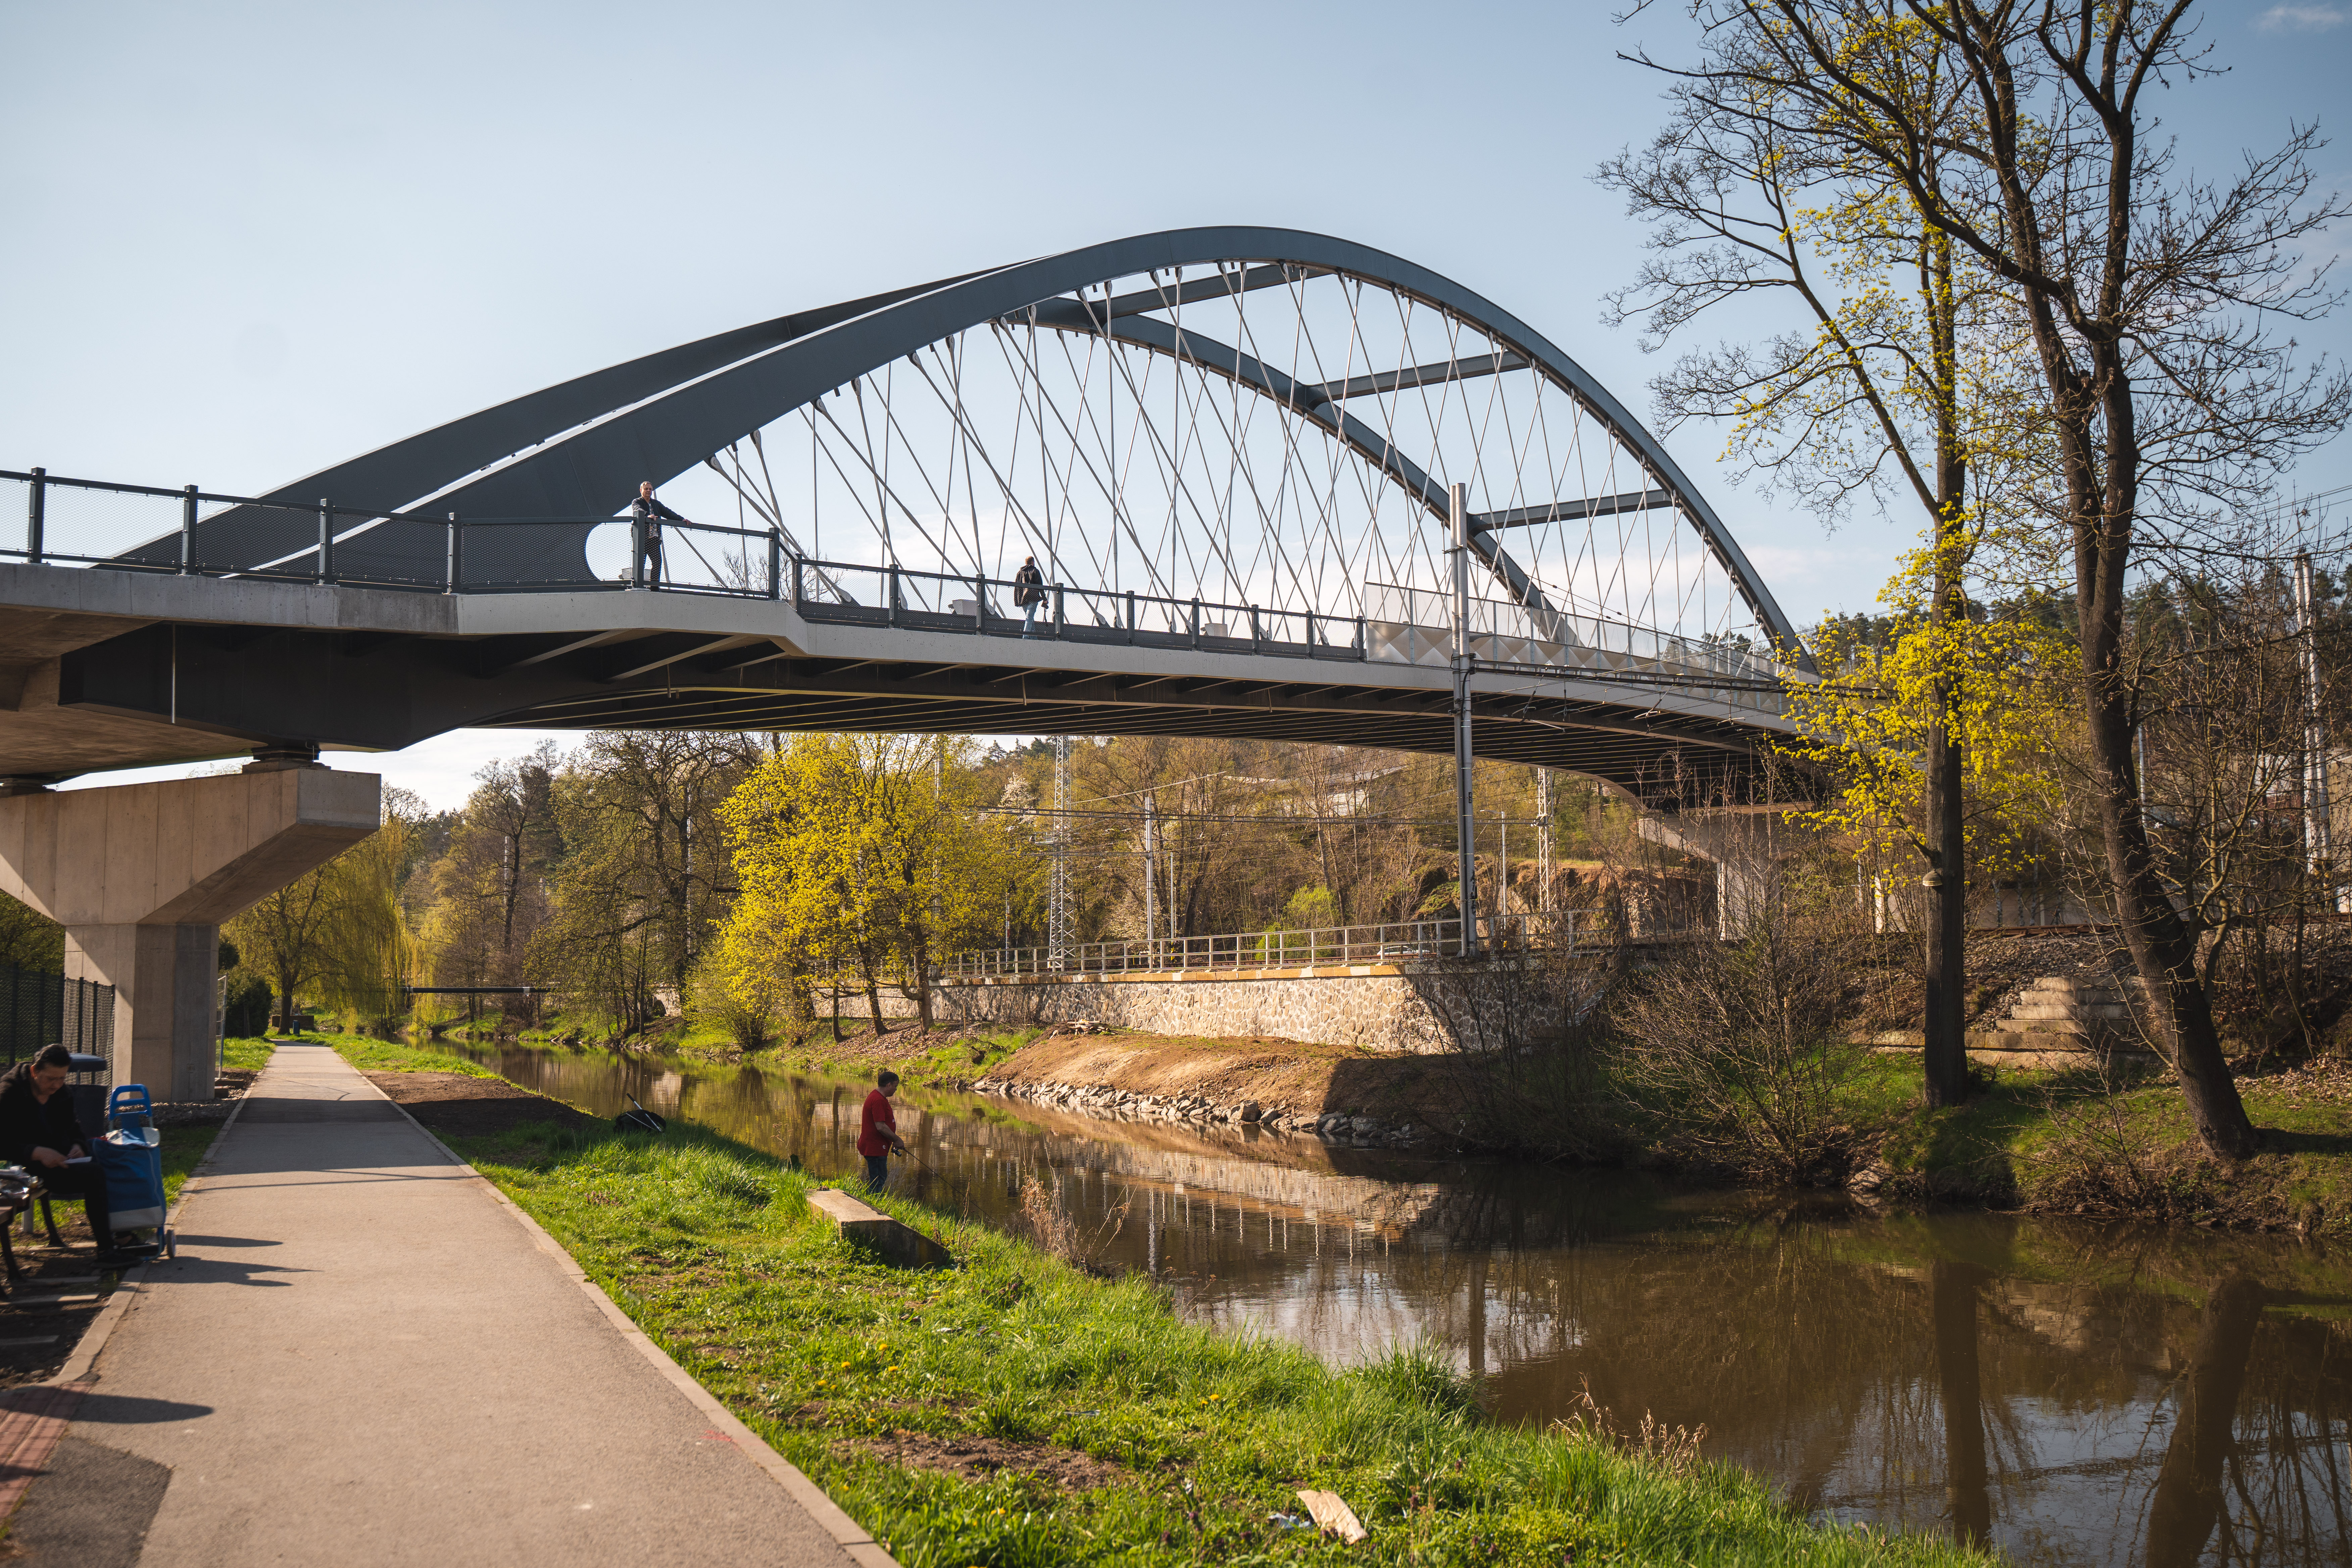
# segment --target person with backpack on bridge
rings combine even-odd
[[[1045,580],[1032,554],[1024,558],[1024,563],[1014,576],[1014,603],[1024,610],[1024,637],[1034,635],[1034,621],[1039,607],[1045,601]]]

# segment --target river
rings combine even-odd
[[[1644,1176],[1360,1150],[1256,1131],[1102,1120],[967,1095],[915,1095],[899,1122],[918,1158],[893,1178],[924,1203],[1002,1224],[1027,1174],[1053,1184],[1109,1263],[1161,1277],[1193,1319],[1285,1336],[1339,1364],[1419,1338],[1480,1376],[1497,1418],[1538,1424],[1571,1416],[1587,1396],[1629,1430],[1643,1418],[1705,1430],[1702,1451],[1771,1478],[1813,1518],[1951,1533],[1989,1542],[2021,1563],[2088,1565],[2352,1564],[2352,1252],[2289,1239],[2175,1233],[1958,1212],[1874,1212],[1839,1198],[1685,1190]],[[625,1110],[628,1096],[833,1176],[851,1174],[860,1084],[596,1051],[446,1046],[514,1080],[600,1115]]]

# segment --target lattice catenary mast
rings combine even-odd
[[[1046,968],[1057,973],[1066,968],[1073,947],[1073,913],[1069,875],[1070,823],[1069,736],[1058,735],[1054,742],[1054,807],[1056,814],[1047,913],[1048,919]]]

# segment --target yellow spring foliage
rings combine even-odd
[[[1818,826],[1843,833],[1862,854],[1883,864],[1916,856],[1925,863],[1926,748],[1943,693],[1948,693],[1948,721],[1961,744],[1965,851],[1973,877],[1996,877],[2021,869],[2030,856],[2032,828],[2059,819],[2063,808],[2058,747],[2075,721],[2071,698],[2080,665],[2073,645],[2047,627],[2015,616],[1938,620],[1928,614],[1935,568],[1933,551],[1916,551],[1882,595],[1895,630],[1882,645],[1868,644],[1849,626],[1826,626],[1814,651],[1822,679],[1788,682],[1788,705],[1800,734],[1780,750],[1821,766],[1836,783],[1836,794],[1808,818]]]

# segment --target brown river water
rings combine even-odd
[[[1587,1393],[1620,1424],[1705,1426],[1703,1452],[1767,1476],[1813,1517],[1975,1538],[2025,1563],[2352,1565],[2352,1249],[2278,1238],[2134,1229],[1965,1212],[1874,1212],[1840,1199],[1681,1188],[1646,1176],[1356,1149],[1274,1134],[1074,1115],[981,1097],[912,1095],[899,1119],[918,1160],[897,1165],[893,1186],[941,1209],[1003,1223],[1027,1173],[1053,1184],[1079,1221],[1099,1232],[1124,1205],[1103,1261],[1161,1277],[1192,1319],[1288,1338],[1342,1365],[1401,1342],[1426,1341],[1481,1379],[1496,1418],[1537,1424],[1569,1417]],[[834,1176],[849,1174],[862,1084],[584,1050],[442,1047],[598,1115],[626,1110],[626,1096]]]

